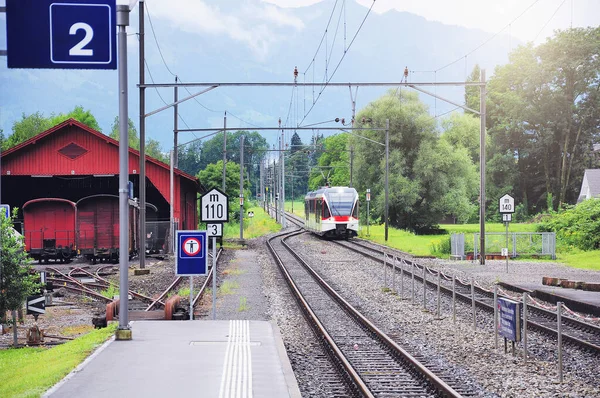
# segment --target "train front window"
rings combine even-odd
[[[353,208],[355,198],[355,194],[351,192],[329,192],[325,195],[327,195],[328,200],[332,215],[335,216],[350,216]]]

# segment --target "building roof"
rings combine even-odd
[[[109,144],[118,147],[120,142],[72,118],[69,118],[63,122],[27,140],[3,152],[2,155],[4,157],[8,156],[25,148],[35,144],[39,141],[68,126],[75,126],[105,141]],[[167,164],[147,155],[146,156],[146,161],[154,164],[166,170],[170,171],[170,165]],[[197,178],[180,170],[175,168],[174,170],[174,174],[179,175],[196,183],[200,183]],[[139,159],[140,153],[138,150],[129,147],[129,153],[136,155]]]
[[[587,179],[588,184],[590,191],[592,197],[600,196],[600,169],[586,169],[584,175],[584,179]]]

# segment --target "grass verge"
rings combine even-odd
[[[433,248],[439,247],[444,239],[449,239],[449,234],[454,233],[465,233],[465,242],[473,242],[473,234],[479,232],[479,224],[450,225],[439,225],[449,233],[442,235],[416,235],[410,232],[389,227],[387,245],[402,251],[418,256],[433,256],[443,258],[448,258],[448,254],[437,253]],[[560,252],[560,242],[557,242],[557,260],[534,260],[538,261],[554,261],[562,263],[570,267],[600,271],[600,250],[584,252],[573,249],[565,252]],[[383,225],[372,225],[368,228],[371,235],[367,237],[367,227],[363,225],[359,237],[385,245],[385,230]],[[535,224],[528,224],[510,223],[508,232],[535,232]],[[505,226],[501,223],[486,223],[486,232],[505,232]],[[531,259],[524,259],[524,261],[531,261]]]
[[[281,226],[264,211],[262,207],[258,206],[253,206],[248,209],[246,214],[244,217],[244,239],[250,239],[266,235],[272,233],[280,231]],[[223,233],[224,239],[238,239],[240,235],[239,212],[238,215],[235,219],[231,219],[229,223],[223,223]],[[232,249],[242,248],[241,246],[225,242],[224,247]],[[206,228],[206,224],[200,224],[199,230],[202,230]],[[251,219],[247,214],[251,212],[255,214]]]
[[[103,343],[114,334],[118,324],[115,322],[106,328],[93,331],[81,337],[61,345],[50,348],[27,348],[0,350],[0,397],[38,397],[59,381],[78,365],[97,347]]]

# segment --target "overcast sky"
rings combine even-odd
[[[498,32],[516,18],[520,17],[505,31],[523,41],[531,41],[537,36],[536,44],[542,41],[556,29],[565,29],[571,26],[600,26],[600,0],[376,0],[373,10],[381,14],[391,9],[413,13],[424,17],[429,20],[437,21],[447,24],[464,26],[470,28],[477,28],[494,33]],[[262,0],[266,2],[276,4],[281,7],[298,7],[325,1],[333,3],[333,0]],[[374,0],[345,0],[356,1],[361,4],[370,7]],[[528,9],[523,15],[518,16]]]

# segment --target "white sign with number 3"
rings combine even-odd
[[[222,235],[222,224],[220,223],[217,223],[213,224],[207,224],[207,235],[210,237],[221,237]]]

